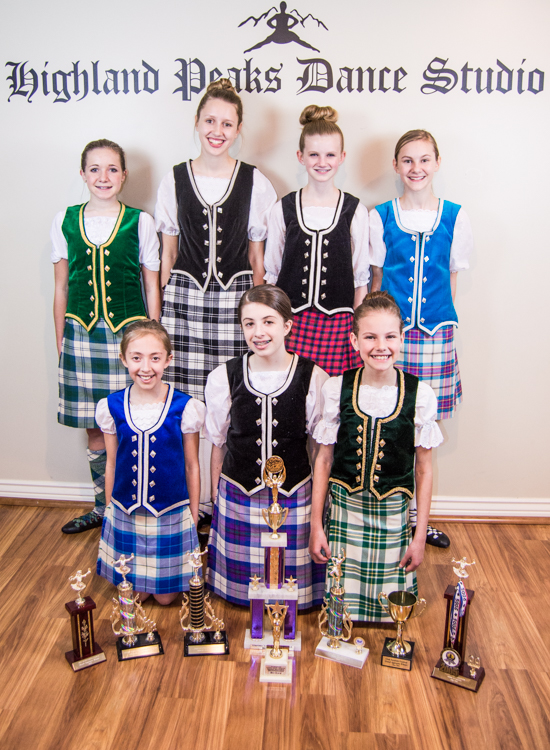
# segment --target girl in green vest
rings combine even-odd
[[[98,401],[128,384],[128,375],[118,356],[124,327],[132,321],[149,317],[158,319],[160,315],[159,266],[159,243],[152,217],[138,209],[127,207],[118,199],[127,175],[124,150],[112,141],[102,139],[88,143],[81,156],[81,175],[90,195],[88,203],[69,207],[55,216],[51,231],[52,249],[55,277],[54,317],[59,363],[59,398],[58,421],[67,426],[86,429],[88,437],[88,455],[95,495],[95,506],[93,510],[71,521],[62,528],[63,533],[77,533],[101,526],[105,505],[104,479],[106,458],[104,438],[95,420],[95,408]],[[142,297],[140,275],[143,280],[147,311]]]
[[[395,368],[404,336],[399,307],[389,293],[377,291],[369,294],[355,311],[351,343],[363,360],[363,366],[328,380],[323,387],[323,416],[314,433],[314,439],[321,444],[314,471],[310,543],[309,550],[315,562],[326,563],[344,547],[345,555],[343,582],[352,619],[360,621],[391,621],[377,601],[381,591],[409,590],[417,594],[416,569],[423,560],[432,489],[431,449],[440,444],[443,438],[436,421],[437,399],[431,387],[414,376]],[[407,506],[415,491],[418,509],[417,532],[412,540]],[[329,486],[332,500],[327,534],[323,528],[322,516],[325,498]]]

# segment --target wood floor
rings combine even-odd
[[[371,652],[363,671],[314,657],[318,637],[316,612],[298,617],[304,648],[297,656],[292,686],[259,684],[259,659],[242,648],[249,611],[214,600],[225,621],[231,648],[230,656],[183,658],[182,631],[178,619],[179,600],[166,609],[147,601],[144,608],[156,619],[166,655],[119,663],[109,620],[112,586],[94,575],[86,591],[98,604],[95,616],[96,639],[107,654],[107,662],[73,674],[63,654],[72,648],[69,618],[63,605],[74,597],[67,580],[78,568],[94,570],[99,530],[73,536],[62,535],[58,529],[74,515],[74,509],[0,506],[0,747],[5,750],[82,748],[86,750],[257,750],[326,750],[479,748],[550,748],[550,526],[470,524],[440,525],[453,537],[450,551],[429,548],[419,576],[420,593],[429,602],[425,615],[408,624],[406,636],[416,642],[413,671],[409,673],[379,666],[386,628],[356,628],[353,635],[363,635]],[[468,651],[479,654],[487,673],[478,695],[430,678],[442,646],[445,612],[444,588],[455,581],[449,558],[463,556],[477,560],[467,584],[477,592],[471,606]]]

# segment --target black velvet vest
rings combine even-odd
[[[354,293],[354,283],[351,242],[351,225],[359,200],[349,194],[341,192],[332,224],[327,229],[316,231],[305,226],[301,205],[301,191],[288,194],[282,200],[283,216],[286,228],[285,247],[277,285],[289,295],[294,313],[313,307],[329,315],[345,311],[353,313]]]
[[[174,166],[178,221],[180,231],[178,256],[173,269],[193,278],[200,288],[205,291],[211,278],[216,278],[222,288],[227,289],[238,275],[253,275],[248,256],[248,225],[253,183],[253,166],[237,161],[234,171],[225,195],[216,203],[211,206],[204,201],[196,185],[191,167],[191,161]]]
[[[267,458],[277,454],[283,459],[286,469],[286,479],[279,491],[288,497],[311,477],[311,469],[307,452],[306,415],[306,401],[314,365],[312,361],[295,355],[286,381],[280,389],[267,395],[254,390],[248,379],[248,354],[242,357],[231,359],[226,364],[232,402],[230,414],[230,425],[226,441],[227,451],[222,468],[222,476],[248,494],[253,494],[266,486],[263,477],[263,471]]]
[[[374,419],[374,435],[371,439],[372,418],[359,409],[358,396],[363,371],[362,367],[344,372],[340,404],[340,421],[330,481],[339,484],[352,493],[367,489],[379,500],[401,491],[412,498],[414,490],[415,427],[414,423],[418,378],[398,369],[398,395],[396,407],[392,414],[384,418]]]

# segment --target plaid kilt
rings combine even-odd
[[[219,485],[218,497],[215,505],[208,549],[207,587],[228,601],[243,605],[249,605],[248,592],[249,579],[255,574],[264,579],[264,549],[260,545],[261,532],[269,531],[261,512],[262,508],[267,508],[272,502],[271,490],[266,488],[250,496],[221,477]],[[288,497],[280,496],[281,504],[289,509],[288,517],[281,530],[287,533],[288,544],[285,555],[285,578],[292,576],[297,579],[299,590],[298,608],[303,609],[322,603],[325,573],[325,566],[313,563],[308,551],[310,527],[311,501],[311,481]]]
[[[287,350],[312,360],[331,376],[341,375],[346,370],[361,366],[362,362],[358,353],[352,347],[349,336],[352,330],[353,317],[352,313],[342,312],[329,316],[313,307],[295,314],[291,333],[287,340],[286,346]]]
[[[450,325],[440,328],[432,337],[416,328],[406,331],[404,342],[397,366],[416,376],[421,380],[425,381],[434,389],[438,402],[437,420],[452,418],[457,405],[462,399],[462,387],[456,350],[454,342],[454,326]]]
[[[215,279],[211,279],[205,293],[199,289],[193,280],[181,273],[172,273],[165,289],[161,319],[170,336],[174,350],[174,357],[165,374],[166,381],[193,397],[204,402],[204,390],[208,374],[219,365],[232,358],[245,354],[248,350],[237,316],[237,308],[242,294],[252,286],[252,275],[238,276],[227,291],[223,290]]]
[[[126,577],[138,592],[156,594],[168,594],[189,590],[189,580],[192,574],[191,567],[183,561],[183,556],[194,549],[198,544],[197,532],[188,505],[177,508],[158,517],[143,508],[138,508],[130,516],[112,502],[106,508],[102,529],[97,566],[97,573],[116,586],[122,581],[122,577],[114,568],[114,562],[123,554],[128,555],[134,554],[134,558],[129,564],[131,571]]]
[[[349,494],[342,486],[330,483],[332,503],[328,537],[331,553],[335,556],[343,546],[347,555],[342,567],[345,598],[352,619],[362,621],[391,622],[391,617],[384,612],[378,601],[379,592],[388,594],[396,590],[408,590],[417,595],[416,572],[406,573],[398,565],[411,540],[411,532],[407,517],[408,498],[400,492],[380,502],[367,491]],[[330,589],[332,578],[327,574],[326,591]]]
[[[58,420],[61,424],[77,428],[98,428],[95,418],[95,409],[97,402],[115,391],[123,389],[131,383],[127,370],[119,359],[120,345],[124,329],[114,334],[101,317],[89,333],[73,318],[66,318],[61,352],[58,369],[59,393]]]

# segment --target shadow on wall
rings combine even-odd
[[[153,170],[150,158],[143,151],[133,150],[128,150],[126,153],[126,160],[128,168],[128,176],[124,186],[122,197],[123,201],[128,205],[139,208],[146,211],[152,215],[154,210],[158,185],[153,184]]]
[[[396,177],[392,164],[394,148],[397,138],[387,137],[388,138],[371,139],[363,146],[358,155],[358,177],[362,187],[360,199],[369,209],[382,202],[394,198],[399,191],[396,186],[400,184],[399,179],[396,184]]]

